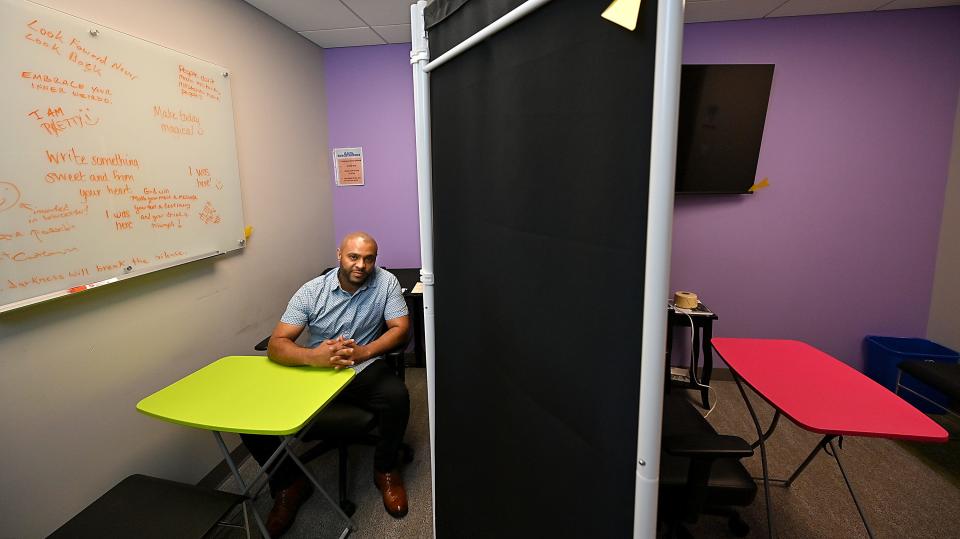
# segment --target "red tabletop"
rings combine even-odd
[[[768,402],[804,429],[823,434],[869,436],[931,442],[947,442],[948,434],[942,427],[890,391],[851,367],[814,347],[799,341],[716,337],[712,339],[713,347],[732,370]]]

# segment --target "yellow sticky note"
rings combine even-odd
[[[601,16],[632,31],[636,28],[640,10],[641,0],[614,0],[606,9]]]
[[[769,186],[769,182],[767,178],[763,178],[762,180],[756,183],[750,187],[749,192],[754,192]]]

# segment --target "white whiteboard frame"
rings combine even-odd
[[[5,304],[0,304],[0,314],[63,297],[77,294],[92,289],[163,270],[180,265],[216,257],[227,253],[245,248],[247,237],[242,232],[236,247],[223,250],[215,250],[174,260],[170,262],[147,267],[135,272],[132,265],[122,269],[122,273],[102,280],[34,296]],[[22,0],[26,3],[70,17],[90,24],[90,35],[96,37],[101,28],[193,59],[222,69],[221,73],[227,85],[230,85],[229,77],[230,70],[219,64],[151,40],[111,27],[72,13],[31,0]],[[239,170],[239,148],[237,148],[235,111],[231,105],[229,113],[234,129],[233,143],[237,158],[237,184],[241,225],[246,222],[243,218],[243,195],[240,183]]]
[[[6,312],[36,304],[84,292],[91,289],[170,268],[179,265],[219,256],[226,253],[222,251],[215,251],[193,256],[150,268],[139,272],[134,272],[109,278],[104,280],[68,289],[45,294],[0,306],[0,313]]]

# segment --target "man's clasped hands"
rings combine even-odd
[[[337,370],[356,365],[370,358],[366,346],[358,344],[355,339],[349,339],[342,335],[334,339],[327,339],[313,349],[312,360],[308,363],[313,366],[330,366]]]

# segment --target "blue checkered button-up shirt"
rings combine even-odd
[[[341,335],[354,339],[361,345],[369,344],[381,335],[383,321],[407,315],[408,311],[398,280],[389,272],[377,267],[362,286],[352,295],[340,286],[336,268],[304,284],[291,299],[281,321],[288,324],[307,327],[310,337],[307,347],[314,348],[327,339],[333,339]],[[368,365],[383,356],[379,356],[354,367],[358,374]]]

